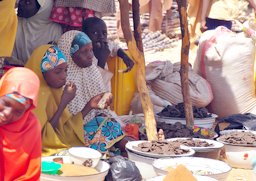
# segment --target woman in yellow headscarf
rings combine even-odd
[[[18,24],[17,17],[14,7],[15,7],[16,0],[1,0],[0,3],[0,57],[10,57],[12,53],[16,35],[17,27],[17,22]]]
[[[76,86],[71,83],[66,84],[66,71],[67,69],[66,57],[62,53],[56,46],[50,45],[43,45],[34,50],[34,51],[27,63],[25,67],[32,69],[36,73],[40,80],[40,87],[38,105],[34,112],[40,121],[42,128],[42,135],[43,155],[50,155],[55,154],[59,152],[72,146],[84,146],[83,118],[81,113],[77,113],[74,117],[66,108],[67,104],[74,98],[76,90]],[[65,85],[64,90],[62,87]]]

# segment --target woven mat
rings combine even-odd
[[[235,169],[233,168],[229,175],[227,180],[225,181],[253,181],[253,170],[237,169]]]

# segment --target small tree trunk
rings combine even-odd
[[[177,0],[180,22],[181,31],[182,35],[182,39],[181,58],[181,65],[180,72],[181,78],[182,92],[184,104],[185,113],[186,119],[186,126],[192,129],[194,125],[194,120],[193,116],[192,103],[190,98],[189,85],[188,75],[189,65],[188,59],[189,55],[189,49],[190,45],[188,28],[187,13],[187,0]]]
[[[143,50],[143,45],[141,36],[142,32],[142,30],[140,22],[140,7],[139,0],[132,0],[132,7],[133,17],[134,33],[134,37],[136,41],[137,46],[141,53],[145,52]]]
[[[134,37],[132,33],[130,28],[129,17],[129,8],[128,0],[119,0],[120,6],[121,21],[121,25],[128,48],[131,55],[137,66],[136,78],[138,90],[140,97],[144,114],[145,120],[146,129],[148,140],[157,140],[157,136],[156,123],[154,115],[153,106],[150,98],[145,79],[145,62],[143,54],[138,48]],[[139,23],[138,26],[139,28]]]

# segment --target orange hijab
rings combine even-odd
[[[2,78],[0,81],[0,97],[12,92],[16,91],[23,96],[31,99],[33,103],[31,107],[25,112],[21,119],[6,125],[0,126],[0,181],[14,181],[19,180],[34,181],[39,180],[40,176],[41,168],[41,131],[40,124],[37,119],[31,111],[31,110],[35,108],[37,104],[37,99],[39,88],[39,80],[35,73],[30,70],[26,68],[13,68],[8,71]]]

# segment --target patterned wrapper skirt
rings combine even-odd
[[[120,152],[121,151],[116,148],[114,148],[114,144],[118,142],[126,136],[124,134],[119,123],[112,119],[100,117],[96,117],[89,122],[85,125],[84,124],[85,138],[85,146],[92,148],[99,151],[103,153],[110,152],[110,154],[119,154]]]

